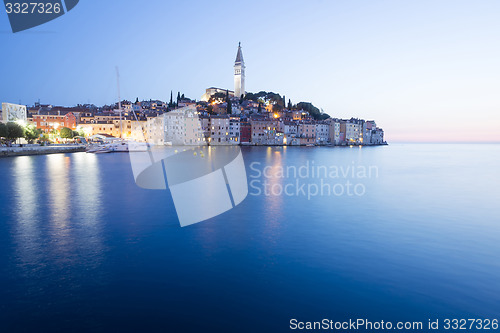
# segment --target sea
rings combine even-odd
[[[422,327],[403,332],[428,332],[428,322],[439,322],[441,333],[446,320],[481,319],[484,323],[500,318],[500,144],[391,144],[377,147],[242,147],[248,186],[247,197],[232,209],[204,221],[181,228],[170,190],[149,190],[136,186],[128,153],[91,154],[81,153],[0,158],[0,332],[282,332],[305,331],[290,323],[343,322],[362,320],[373,323],[422,323]],[[314,331],[354,332],[354,329],[318,329]],[[199,193],[192,193],[192,208],[196,208]],[[361,326],[358,331],[374,331]]]

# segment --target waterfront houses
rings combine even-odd
[[[57,132],[57,128],[68,127],[88,137],[92,137],[97,135],[144,141],[157,145],[181,144],[186,145],[208,144],[214,145],[377,145],[385,143],[383,130],[377,126],[374,120],[367,121],[356,118],[344,119],[332,118],[308,102],[300,102],[294,105],[279,94],[262,91],[255,93],[245,91],[245,64],[241,44],[238,46],[234,69],[234,90],[213,87],[207,88],[200,101],[193,100],[178,92],[175,100],[171,91],[169,103],[159,100],[125,101],[100,107],[92,105],[79,105],[71,108],[37,104],[27,109],[28,119],[44,132]]]
[[[238,99],[233,98],[233,108],[238,110],[239,114],[226,114],[227,107],[217,109],[220,113],[210,113],[208,106],[202,102],[191,102],[185,107],[162,112],[146,109],[141,105],[141,112],[136,114],[132,106],[131,113],[119,112],[112,108],[107,111],[100,109],[94,111],[80,112],[77,116],[71,112],[65,112],[60,108],[52,111],[45,109],[32,113],[29,120],[45,133],[64,127],[83,131],[86,136],[93,136],[98,134],[150,142],[154,144],[194,144],[231,145],[235,144],[266,145],[371,145],[384,144],[384,133],[373,120],[367,121],[355,118],[347,119],[330,118],[325,120],[314,120],[305,110],[291,110],[283,109],[278,112],[263,108],[261,112],[255,112],[254,107],[251,103],[238,104]],[[149,103],[153,107],[158,107],[159,103]]]
[[[58,108],[43,107],[35,111],[31,107],[29,120],[45,133],[65,127],[82,132],[87,136],[102,135],[148,142],[157,145],[173,144],[194,145],[202,144],[219,145],[232,145],[236,144],[253,145],[379,145],[385,143],[383,130],[377,126],[374,120],[329,118],[324,120],[315,120],[306,110],[289,110],[285,107],[274,111],[272,107],[255,108],[255,103],[233,97],[231,110],[238,110],[238,113],[227,114],[227,102],[222,106],[213,108],[224,103],[210,103],[187,100],[181,103],[186,107],[173,106],[162,111],[166,104],[160,101],[131,103],[122,102],[128,111],[118,111],[115,106],[84,108],[79,109],[76,116],[73,112],[75,108]]]

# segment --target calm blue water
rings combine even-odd
[[[303,195],[256,196],[253,189],[242,204],[216,218],[180,229],[169,191],[142,190],[135,185],[127,154],[76,154],[7,158],[0,159],[0,332],[92,331],[239,332],[288,332],[291,317],[308,322],[325,318],[337,320],[362,318],[398,321],[415,320],[427,322],[428,318],[498,318],[500,312],[500,145],[395,145],[385,147],[355,148],[278,148],[256,147],[243,149],[249,180],[265,181],[249,165],[273,166],[271,173],[287,166],[301,166],[310,161],[317,165],[344,167],[375,167],[379,172],[369,178],[350,179],[364,188],[364,195],[316,195],[309,200]],[[294,183],[296,179],[271,177],[269,181],[277,186]],[[308,184],[318,184],[319,178],[301,180]],[[328,180],[342,183],[346,179]]]

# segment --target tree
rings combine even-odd
[[[81,127],[78,131],[78,128],[77,131],[73,131],[74,137],[77,136],[85,137],[85,132]]]
[[[7,128],[7,134],[6,138],[10,140],[16,140],[24,136],[24,130],[19,124],[12,122],[8,122],[6,126]]]
[[[278,112],[283,110],[283,106],[282,106],[278,104],[273,104],[272,107],[272,111],[274,112]]]
[[[4,123],[0,123],[0,138],[6,138],[8,136],[8,132],[7,127]]]
[[[209,103],[216,102],[221,103],[226,100],[227,100],[227,94],[225,94],[221,92],[218,92],[214,94],[209,98]]]
[[[169,107],[173,107],[173,93],[171,89],[170,101],[168,105]]]
[[[258,113],[261,113],[262,111],[262,105],[259,101],[258,106]]]
[[[232,112],[232,103],[230,97],[229,99],[229,94],[227,89],[226,91],[226,112],[227,114],[231,114]]]
[[[286,106],[286,99],[284,94],[283,96],[282,103],[284,109]]]
[[[181,96],[181,100],[184,100],[185,98],[184,92]]]
[[[307,102],[301,102],[296,105],[297,110],[301,110],[301,109],[306,111],[310,114],[313,119],[318,120],[322,120],[327,119],[331,116],[327,115],[329,114],[323,113],[316,107],[311,103]]]
[[[135,103],[136,105],[139,104],[139,100],[137,96]]]
[[[287,106],[288,110],[292,110],[292,104],[290,98],[288,102],[288,108]]]
[[[181,100],[180,92],[178,92],[177,99],[177,103],[178,105],[180,98]]]
[[[60,129],[60,137],[63,138],[68,139],[73,138],[73,132],[70,128],[64,127]]]
[[[32,143],[35,139],[39,138],[42,131],[39,128],[38,130],[34,124],[30,124],[25,127],[24,138],[30,143]]]
[[[242,93],[239,100],[239,101],[240,106],[243,102],[244,100],[244,96]]]
[[[258,98],[257,97],[254,93],[248,92],[250,93],[246,93],[244,97],[245,100],[250,100],[256,102],[257,102]]]

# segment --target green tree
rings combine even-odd
[[[288,108],[287,106],[288,110],[292,110],[292,104],[290,98],[288,102]]]
[[[273,104],[272,107],[273,112],[278,112],[283,110],[283,106],[282,106],[278,104]]]
[[[216,102],[222,103],[223,101],[227,100],[227,94],[225,94],[221,92],[218,92],[210,96],[209,103]]]
[[[0,138],[6,138],[8,135],[8,131],[7,127],[4,123],[0,123]]]
[[[314,120],[322,120],[327,119],[331,116],[327,115],[329,114],[323,113],[316,107],[311,103],[307,102],[301,102],[296,105],[297,110],[304,110],[308,112]]]
[[[24,134],[24,138],[30,143],[31,143],[38,138],[39,138],[42,131],[39,128],[38,130],[34,124],[28,124],[25,128]]]
[[[73,138],[73,132],[70,128],[64,127],[60,129],[60,137],[63,138],[68,139]]]
[[[12,122],[10,122],[6,124],[7,130],[7,139],[12,140],[16,140],[24,136],[24,130],[19,124]]]
[[[256,102],[257,102],[258,98],[254,93],[248,92],[250,93],[246,93],[244,97],[245,100],[250,100]]]
[[[170,101],[168,105],[170,108],[173,107],[173,93],[171,89]]]
[[[232,103],[230,97],[229,99],[229,94],[227,89],[226,92],[226,113],[228,114],[232,114]]]

